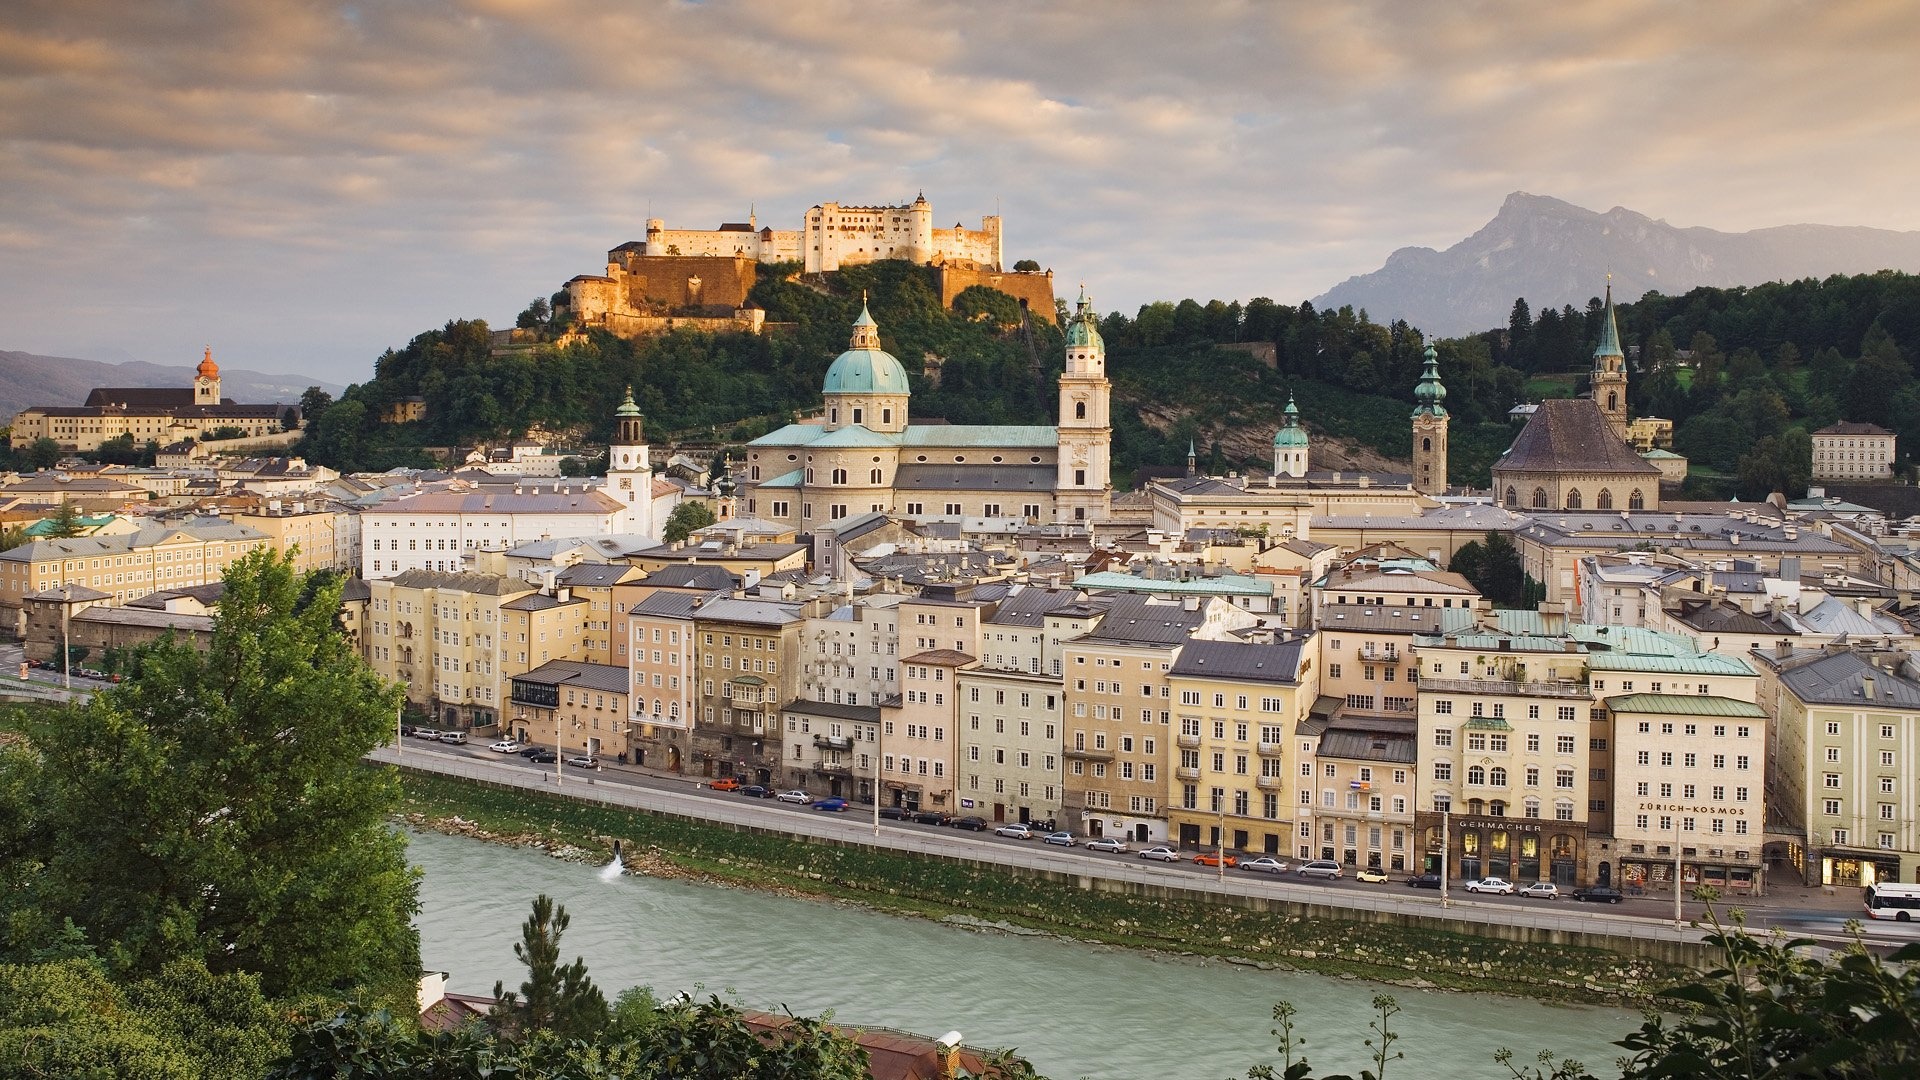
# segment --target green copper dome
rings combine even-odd
[[[1300,426],[1299,411],[1290,392],[1289,402],[1284,412],[1282,425],[1274,436],[1273,445],[1277,448],[1306,448],[1309,443],[1309,437],[1304,428]]]
[[[638,408],[633,398],[631,386],[627,386],[623,403],[616,410],[616,417],[624,418],[641,416],[641,412]]]
[[[1090,347],[1103,348],[1103,342],[1097,327],[1097,315],[1092,309],[1091,302],[1082,287],[1076,307],[1076,311],[1069,321],[1066,334],[1066,343],[1068,347]]]
[[[823,381],[823,394],[885,394],[910,395],[907,371],[895,357],[881,349],[877,326],[864,303],[862,313],[855,323],[849,349],[841,354],[830,366]]]
[[[1417,403],[1413,415],[1430,414],[1436,416],[1447,416],[1443,403],[1447,393],[1440,379],[1438,370],[1437,351],[1430,343],[1424,350],[1424,366],[1421,378],[1414,391]]]

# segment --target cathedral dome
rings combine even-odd
[[[1309,436],[1299,422],[1299,412],[1290,393],[1289,402],[1284,412],[1284,417],[1282,425],[1274,436],[1273,445],[1277,448],[1306,448],[1309,444]]]
[[[896,394],[905,396],[910,394],[907,371],[899,361],[880,347],[877,325],[864,305],[862,312],[855,324],[849,349],[841,354],[830,366],[823,381],[822,394]]]
[[[1066,344],[1070,347],[1098,347],[1103,349],[1103,341],[1097,327],[1097,317],[1083,287],[1078,300],[1076,312],[1070,319],[1066,331]]]

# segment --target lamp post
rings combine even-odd
[[[404,713],[404,704],[396,708],[396,754],[403,758],[404,754],[404,727],[403,723]]]
[[[1449,808],[1443,810],[1443,829],[1440,871],[1440,893],[1443,907],[1449,906],[1449,888],[1448,884],[1450,848],[1450,803]]]
[[[875,755],[873,764],[874,780],[872,793],[873,799],[873,831],[876,838],[880,835],[880,807],[882,787],[882,772],[885,720],[877,720],[876,725]]]
[[[1225,802],[1224,791],[1216,797],[1216,807],[1218,812],[1216,864],[1217,878],[1220,884],[1224,886],[1224,842],[1226,833],[1225,824]]]
[[[71,654],[70,635],[71,583],[63,585],[62,622],[62,663],[64,687],[70,699],[71,693]]]
[[[1682,892],[1682,874],[1680,816],[1675,815],[1673,884],[1674,890],[1674,925],[1676,930],[1682,929],[1683,923]]]

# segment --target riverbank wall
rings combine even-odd
[[[747,824],[620,806],[585,784],[566,795],[403,767],[410,824],[507,842],[565,844],[606,854],[618,838],[632,870],[847,903],[984,930],[1051,934],[1062,938],[1181,954],[1205,955],[1258,967],[1292,968],[1424,988],[1446,988],[1585,1002],[1644,1003],[1652,994],[1715,964],[1714,950],[1698,942],[1449,919],[1442,915],[1381,911],[1206,889],[1189,883],[1128,880],[917,852],[784,830],[773,824]]]

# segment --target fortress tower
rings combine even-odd
[[[1594,351],[1594,364],[1590,379],[1593,400],[1607,419],[1618,437],[1625,439],[1627,424],[1627,378],[1624,353],[1619,341],[1614,308],[1611,299],[1611,283],[1609,275],[1606,291],[1605,308],[1600,340]]]
[[[221,381],[217,364],[212,359],[209,345],[197,369],[193,387],[194,393],[193,405],[221,405]]]
[[[1056,519],[1062,523],[1105,519],[1110,511],[1110,453],[1111,431],[1109,412],[1111,385],[1104,370],[1104,344],[1097,328],[1097,317],[1083,289],[1066,332],[1066,366],[1059,380],[1058,455],[1056,489]]]
[[[651,466],[649,450],[644,438],[642,415],[634,400],[629,385],[622,403],[615,411],[615,431],[609,450],[606,491],[624,507],[621,528],[625,532],[654,536]]]
[[[1429,343],[1425,349],[1423,374],[1415,389],[1417,405],[1412,414],[1414,487],[1423,494],[1434,495],[1444,493],[1448,487],[1448,457],[1447,438],[1450,418],[1443,404],[1446,393],[1438,372],[1437,351]]]

